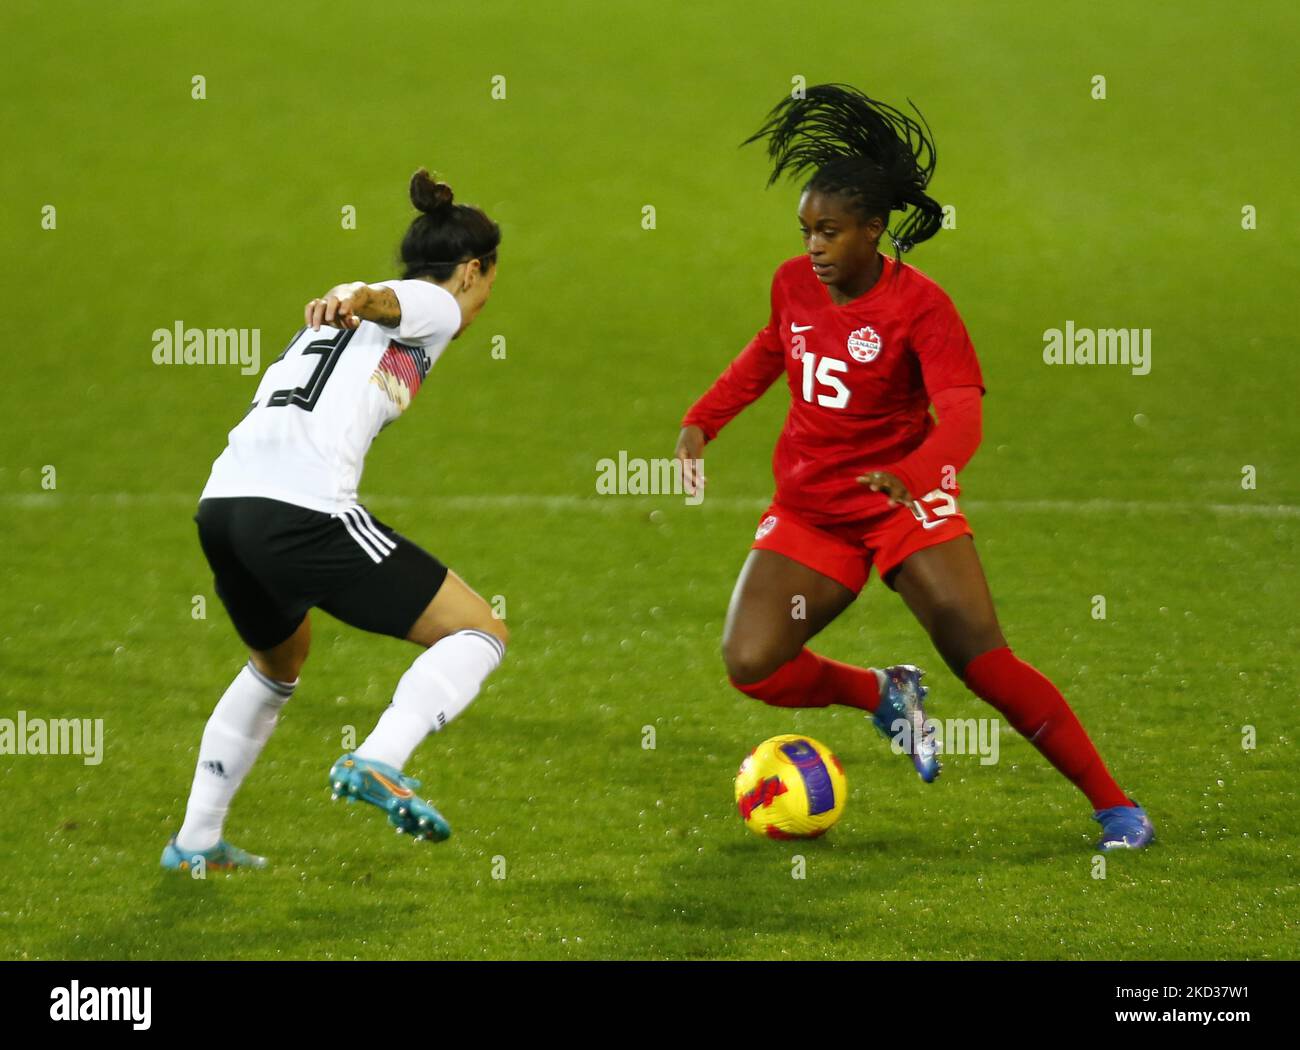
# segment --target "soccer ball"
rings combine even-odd
[[[836,823],[842,814],[847,794],[846,778],[840,761],[826,746],[808,736],[782,735],[766,740],[751,752],[742,763],[735,779],[735,796],[740,815],[749,829],[758,835],[776,839],[814,838],[823,834]]]

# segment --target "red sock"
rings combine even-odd
[[[1001,713],[1018,733],[1027,738],[1054,767],[1085,793],[1096,810],[1132,804],[1113,779],[1084,729],[1058,689],[1041,673],[1015,656],[1008,646],[981,654],[966,667],[964,676],[967,687]]]
[[[879,702],[879,684],[874,671],[834,661],[804,648],[796,658],[783,665],[767,678],[755,683],[741,684],[732,679],[732,683],[739,691],[773,706],[792,708],[815,708],[838,704],[875,712]]]

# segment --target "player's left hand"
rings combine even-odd
[[[872,471],[857,478],[858,483],[865,485],[873,491],[883,493],[888,497],[890,505],[902,505],[911,510],[915,509],[913,498],[902,481],[892,474],[882,471]]]
[[[311,300],[305,307],[305,323],[315,331],[319,331],[322,324],[341,329],[356,329],[363,319],[356,314],[367,302],[369,289],[365,282],[354,282],[336,286],[320,298]]]

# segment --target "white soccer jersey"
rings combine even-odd
[[[400,303],[401,319],[398,328],[386,328],[364,320],[356,330],[304,328],[263,374],[248,414],[228,435],[228,445],[215,462],[201,497],[265,497],[332,514],[355,505],[365,456],[376,434],[407,408],[427,374],[460,326],[461,312],[453,295],[426,280],[383,281],[377,286],[392,288]]]

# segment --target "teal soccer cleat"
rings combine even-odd
[[[913,665],[893,665],[883,670],[887,681],[877,709],[872,716],[877,729],[902,753],[909,755],[918,774],[925,783],[932,783],[942,770],[939,757],[940,748],[932,726],[927,724],[924,701],[929,689],[920,683],[925,672]]]
[[[386,764],[347,753],[339,758],[330,771],[329,778],[334,798],[345,797],[351,802],[360,799],[384,811],[397,832],[411,834],[415,840],[444,841],[451,836],[451,827],[434,807],[413,793],[421,783]]]
[[[179,871],[191,871],[201,857],[205,869],[228,870],[238,868],[264,869],[268,866],[267,858],[251,854],[222,840],[216,846],[204,851],[184,851],[179,848],[174,835],[163,850],[160,863],[163,869]]]

